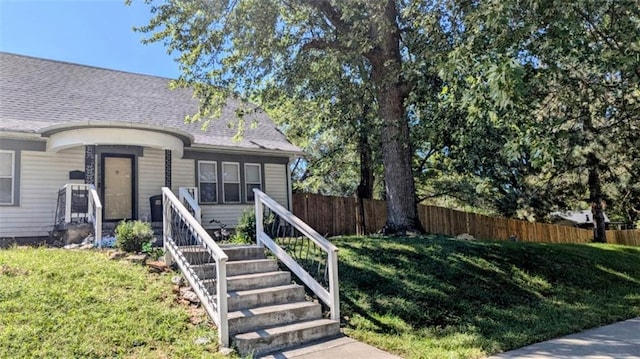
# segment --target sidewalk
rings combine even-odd
[[[401,358],[376,348],[354,340],[345,336],[343,336],[333,339],[309,344],[279,352],[271,353],[266,356],[258,358],[279,359],[287,359],[291,358],[302,359],[338,359],[342,358],[355,359],[399,359]]]
[[[640,317],[637,318],[589,330],[579,333],[535,344],[488,358],[487,359],[563,359],[576,359],[580,358],[597,359],[640,359]]]

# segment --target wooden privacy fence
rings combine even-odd
[[[428,232],[442,235],[455,236],[465,233],[479,239],[488,239],[509,240],[513,235],[520,241],[555,243],[590,243],[593,238],[593,230],[564,226],[488,216],[432,206],[418,205],[420,221]],[[387,213],[386,202],[378,200],[362,200],[362,211],[358,199],[349,197],[337,197],[300,193],[295,193],[293,197],[293,213],[322,234],[328,236],[375,233],[379,231],[385,223]],[[609,230],[606,235],[609,243],[640,246],[640,230]]]

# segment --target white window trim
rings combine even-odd
[[[213,164],[215,173],[214,176],[214,182],[203,182],[206,183],[213,183],[216,185],[214,186],[216,197],[216,201],[212,202],[203,202],[199,193],[198,199],[200,204],[219,204],[218,182],[218,178],[217,161],[213,161],[199,160],[198,163],[198,187],[200,192],[202,188],[201,183],[204,183],[200,180],[201,176],[201,164]]]
[[[240,172],[240,162],[231,162],[223,161],[221,162],[222,176],[222,185],[223,203],[227,204],[237,204],[242,203],[242,186]],[[228,183],[233,184],[237,184],[239,192],[238,201],[226,201],[225,184]],[[224,168],[225,164],[236,165],[237,171],[237,176],[238,180],[237,182],[225,181],[224,174]]]
[[[0,150],[0,153],[7,153],[11,154],[11,175],[9,176],[4,176],[0,175],[0,178],[10,178],[11,180],[11,201],[9,202],[0,202],[0,205],[12,206],[15,202],[15,187],[16,185],[15,180],[16,182],[15,173],[15,160],[16,156],[15,155],[15,151],[7,150]]]
[[[253,200],[249,200],[248,198],[249,194],[248,185],[255,185],[255,184],[259,185],[261,190],[263,189],[262,178],[262,167],[260,163],[244,163],[245,181],[244,185],[245,187],[245,202],[249,203],[254,202]],[[258,182],[251,182],[247,180],[247,167],[250,166],[257,166],[258,168],[258,178],[259,176]]]

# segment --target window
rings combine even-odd
[[[254,194],[253,189],[257,188],[261,190],[261,168],[260,164],[248,163],[244,165],[245,173],[246,200],[248,202],[254,201]]]
[[[199,182],[198,184],[200,196],[199,202],[205,204],[218,203],[217,174],[217,163],[209,161],[198,161],[198,178]]]
[[[239,163],[227,162],[222,162],[222,166],[223,176],[222,180],[223,184],[223,203],[241,203],[240,186],[240,167]]]
[[[11,151],[0,151],[0,205],[14,205],[14,188],[15,174],[14,170],[15,164],[15,152]]]

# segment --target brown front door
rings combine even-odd
[[[101,159],[102,169],[102,185],[104,220],[109,221],[115,221],[125,219],[133,219],[135,214],[134,207],[135,202],[134,197],[135,172],[134,169],[134,156],[130,155],[117,155],[103,154]]]

